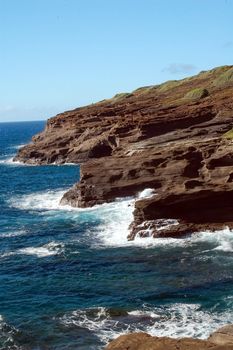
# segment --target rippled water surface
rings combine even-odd
[[[89,209],[73,209],[69,207],[62,207],[58,204],[63,193],[79,179],[79,167],[71,165],[63,166],[28,166],[12,163],[12,158],[20,146],[30,141],[31,136],[44,128],[44,122],[18,123],[0,124],[0,324],[0,349],[81,349],[85,350],[102,349],[108,340],[122,333],[137,330],[142,330],[158,335],[207,337],[211,331],[226,323],[233,323],[233,233],[229,230],[213,233],[202,233],[182,239],[138,239],[134,242],[127,242],[127,228],[132,219],[133,199],[129,198]]]

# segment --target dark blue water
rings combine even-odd
[[[45,122],[31,122],[29,123],[10,123],[0,124],[0,313],[0,349],[102,349],[108,341],[119,334],[130,331],[141,330],[158,335],[207,337],[211,331],[226,323],[233,323],[233,233],[227,229],[221,232],[197,234],[183,240],[167,239],[138,239],[134,242],[128,243],[126,239],[128,226],[132,218],[133,200],[129,199],[84,210],[60,206],[59,201],[63,193],[79,179],[79,166],[26,166],[12,163],[11,159],[17,151],[17,147],[30,141],[31,136],[43,129]]]

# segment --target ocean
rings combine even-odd
[[[31,136],[44,129],[44,122],[0,123],[0,349],[45,350],[51,349],[88,350],[103,349],[107,342],[121,334],[136,331],[145,331],[153,335],[178,337],[189,336],[205,339],[213,331],[223,325],[233,322],[233,232],[227,229],[213,233],[205,232],[188,236],[183,239],[168,239],[138,238],[132,242],[127,241],[128,225],[132,222],[134,198],[119,199],[112,203],[100,205],[90,209],[74,209],[68,206],[60,206],[59,201],[65,191],[79,180],[79,165],[70,165],[30,166],[12,162],[12,158],[23,144],[30,142]]]

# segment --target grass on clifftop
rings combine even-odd
[[[182,81],[175,80],[171,80],[166,82],[158,86],[158,90],[161,92],[165,92],[175,87],[179,86],[182,82]]]
[[[229,85],[233,85],[233,68],[231,68],[229,69],[214,80],[214,85],[218,87],[221,87]]]
[[[154,87],[156,86],[153,85],[149,85],[151,86],[147,86],[141,87],[137,89],[132,92],[134,94],[140,94],[145,93],[149,91]]]
[[[129,93],[120,93],[116,94],[113,98],[114,99],[120,99],[126,97],[127,97],[132,94]]]
[[[128,101],[131,102],[131,97],[135,99],[154,99],[155,103],[161,100],[164,107],[168,108],[171,106],[178,106],[183,104],[197,101],[209,96],[211,94],[217,90],[228,88],[233,86],[233,66],[221,66],[207,71],[203,71],[196,75],[179,80],[170,80],[161,84],[144,86],[127,93],[125,92],[117,94],[111,98],[102,101],[99,103],[108,103],[113,104],[118,103],[122,104]]]

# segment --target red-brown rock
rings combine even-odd
[[[223,344],[221,345],[212,343],[209,341],[200,340],[191,338],[175,339],[164,337],[159,338],[157,337],[153,337],[145,333],[134,333],[130,334],[121,336],[109,343],[105,350],[208,350],[233,350],[233,345],[227,344]]]
[[[151,198],[136,201],[134,214],[135,219],[131,226],[130,240],[138,234],[142,236],[149,232],[154,236],[176,236],[204,229],[216,229],[228,226],[233,227],[233,133],[229,132],[233,126],[233,82],[229,79],[224,83],[225,77],[232,72],[233,66],[223,66],[207,72],[202,72],[196,76],[178,81],[169,82],[156,86],[141,88],[129,94],[120,94],[111,99],[63,113],[49,120],[45,131],[33,138],[33,143],[20,149],[16,159],[27,163],[40,164],[61,163],[68,162],[81,163],[81,180],[63,197],[62,202],[74,206],[86,207],[114,200],[118,197],[131,196],[148,187],[154,189],[157,194]],[[159,220],[177,219],[180,225],[165,226],[162,230],[157,230]]]

